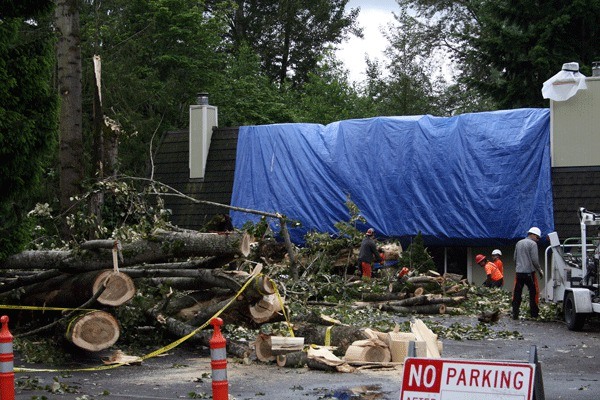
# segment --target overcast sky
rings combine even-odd
[[[363,29],[364,39],[359,39],[354,37],[341,45],[337,53],[338,57],[349,71],[351,80],[356,81],[361,81],[365,79],[364,71],[366,67],[365,58],[366,53],[370,59],[375,59],[382,60],[384,57],[383,52],[387,44],[387,42],[381,33],[381,28],[385,26],[394,19],[391,11],[397,11],[399,8],[395,0],[350,0],[347,5],[347,9],[359,7],[361,10],[358,19],[358,23]]]

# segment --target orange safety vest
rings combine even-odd
[[[498,268],[493,262],[487,262],[485,266],[484,267],[486,274],[487,275],[491,275],[491,280],[493,281],[497,281],[501,279],[503,279],[503,275]]]
[[[501,259],[497,259],[493,262],[502,274],[503,276],[503,263]]]

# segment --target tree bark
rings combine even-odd
[[[345,354],[346,350],[354,341],[368,339],[369,337],[362,328],[358,328],[351,326],[340,326],[336,325],[329,328],[330,345],[338,347],[333,353],[338,356],[342,356]],[[324,345],[327,334],[328,326],[300,323],[294,324],[294,335],[300,337],[305,337],[305,344],[309,344]]]
[[[146,310],[146,314],[150,317],[156,320],[166,328],[170,333],[176,337],[182,337],[186,336],[197,329],[197,328],[173,318],[164,316],[155,309]],[[226,349],[227,353],[240,358],[246,358],[250,356],[252,352],[248,344],[249,343],[235,341],[225,338],[227,340]],[[210,331],[202,330],[189,338],[188,340],[198,343],[205,347],[210,347],[210,340],[214,332]]]
[[[234,233],[223,235],[209,233],[189,232],[174,232],[158,231],[147,239],[124,244],[122,248],[123,260],[121,267],[165,262],[180,258],[211,256],[217,254],[221,257],[247,256],[249,252],[249,235]],[[81,272],[112,268],[113,264],[112,249],[101,248],[94,250],[62,251],[26,251],[9,257],[0,264],[0,269],[20,269],[25,270],[38,269],[42,270],[51,269],[58,269],[70,272],[76,271]]]
[[[380,310],[402,314],[444,314],[446,310],[446,306],[443,304],[429,304],[405,307],[401,306],[395,306],[393,305],[385,304],[380,306]]]
[[[107,286],[97,301],[101,304],[112,306],[119,306],[131,299],[135,293],[135,287],[132,280],[124,273],[115,273],[111,270],[104,271],[93,271],[88,273],[72,275],[65,274],[45,282],[29,286],[22,297],[22,303],[32,305],[41,305],[55,307],[78,307],[93,296],[103,284]]]
[[[63,275],[62,271],[56,270],[43,271],[45,272],[35,273],[31,275],[17,277],[16,279],[12,281],[0,286],[0,294],[5,293],[17,288],[21,288],[41,282],[50,280]]]
[[[59,184],[60,188],[60,204],[62,213],[66,214],[72,205],[74,200],[81,191],[81,184],[84,176],[83,157],[82,108],[82,83],[79,9],[77,0],[57,0],[55,14],[55,21],[58,39],[56,44],[58,90],[61,101],[59,120],[60,143],[59,148],[60,172]],[[61,225],[61,233],[63,237],[68,237],[69,231],[65,223]]]
[[[307,363],[307,354],[304,350],[280,355],[276,355],[276,362],[279,367],[294,368],[300,368],[304,367]]]

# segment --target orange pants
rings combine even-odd
[[[369,263],[365,262],[361,262],[362,276],[364,278],[371,278],[372,276],[372,265]]]

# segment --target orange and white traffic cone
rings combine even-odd
[[[226,346],[226,339],[222,336],[220,328],[223,324],[223,320],[220,318],[213,318],[211,321],[214,330],[213,335],[209,342],[211,358],[213,400],[229,400],[228,390],[227,371]]]
[[[13,343],[13,337],[8,328],[9,317],[5,315],[0,318],[1,325],[0,334],[0,400],[15,400],[14,377],[14,366]]]

